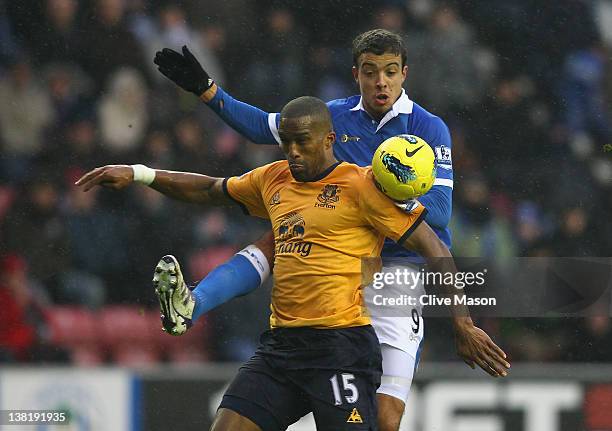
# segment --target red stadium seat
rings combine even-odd
[[[199,280],[205,277],[212,270],[229,259],[235,254],[236,250],[233,246],[218,246],[199,251],[190,256],[188,263],[189,272],[195,280]]]
[[[91,345],[93,346],[80,346],[74,347],[70,349],[70,354],[72,362],[77,365],[82,366],[97,366],[103,364],[105,361],[105,356],[102,351],[100,346]]]
[[[181,336],[172,336],[162,331],[161,326],[160,315],[158,310],[152,310],[148,314],[149,325],[153,330],[152,344],[155,344],[165,355],[167,359],[179,362],[199,362],[204,361],[208,358],[206,352],[208,332],[205,317],[201,317],[195,325],[185,334]]]
[[[209,358],[207,353],[203,345],[183,345],[178,348],[170,349],[166,352],[168,360],[174,363],[187,364],[207,362]]]
[[[135,367],[154,365],[161,361],[160,353],[154,346],[132,345],[121,345],[115,347],[112,353],[112,358],[115,363],[122,366]]]
[[[9,186],[0,186],[0,220],[2,220],[7,212],[9,211],[14,201],[16,194],[15,190]]]
[[[52,333],[51,338],[52,342],[61,346],[70,347],[89,346],[97,344],[99,332],[96,322],[95,314],[89,310],[81,307],[65,306],[56,306],[48,309],[49,321]]]
[[[145,346],[150,343],[152,336],[152,330],[147,319],[147,314],[146,310],[139,306],[109,306],[99,311],[99,323],[101,331],[101,341],[107,346],[113,347],[119,345],[141,345]]]
[[[171,336],[163,331],[160,317],[160,313],[158,309],[153,310],[149,310],[146,314],[147,324],[150,329],[151,333],[151,343],[157,346],[161,349],[165,347],[164,343],[169,337],[172,338]]]

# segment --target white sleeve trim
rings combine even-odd
[[[449,179],[440,178],[436,178],[433,185],[438,185],[450,187],[452,190],[453,186],[453,180]]]
[[[250,244],[242,250],[235,254],[241,255],[247,258],[251,264],[258,273],[260,277],[261,283],[262,283],[269,277],[270,273],[270,267],[267,259],[263,253],[258,247],[253,244]]]
[[[268,122],[269,128],[275,139],[280,146],[281,142],[280,138],[276,124],[276,117],[277,113],[269,113],[268,116]]]

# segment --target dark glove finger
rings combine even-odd
[[[186,63],[185,59],[178,53],[171,50],[164,49],[164,50],[160,52],[158,51],[155,56],[154,63],[160,65],[168,66],[183,67]]]
[[[172,49],[168,48],[163,48],[161,52],[162,54],[163,55],[172,58],[178,59],[182,59],[183,57],[180,53]]]
[[[165,48],[161,51],[157,51],[155,59],[156,59],[156,64],[160,63],[167,65],[174,65],[180,67],[184,67],[187,63],[183,56],[177,52],[167,48]]]
[[[154,59],[154,64],[165,67],[176,67],[176,61],[160,53],[158,53]]]
[[[168,62],[168,58],[163,55],[160,51],[157,51],[155,56],[153,60],[154,64],[158,65],[164,65]]]
[[[191,64],[196,65],[199,69],[203,69],[202,68],[199,62],[195,57],[189,50],[185,44],[182,48],[183,55],[186,61]]]

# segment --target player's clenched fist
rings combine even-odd
[[[115,189],[122,189],[134,181],[134,172],[132,167],[128,165],[108,165],[96,168],[83,175],[75,184],[80,187],[84,187],[84,191],[88,191],[95,186],[98,185]]]

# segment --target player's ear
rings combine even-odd
[[[358,70],[356,66],[353,66],[352,68],[352,72],[355,82],[358,83]]]
[[[330,131],[326,137],[326,141],[325,143],[326,149],[332,147],[336,139],[336,135],[334,131]]]
[[[406,80],[408,71],[408,66],[406,65],[404,65],[402,69],[402,82],[404,82]]]

